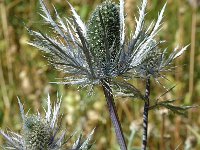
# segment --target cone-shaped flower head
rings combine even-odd
[[[88,27],[87,32],[88,42],[96,58],[100,58],[98,60],[100,65],[101,63],[106,66],[106,62],[108,63],[112,63],[115,59],[116,55],[119,53],[120,45],[120,24],[119,7],[118,5],[110,1],[105,1],[95,9],[95,10],[90,17],[89,21],[88,22]]]
[[[58,99],[55,106],[52,108],[50,101],[50,96],[48,96],[47,104],[48,106],[47,110],[45,110],[46,114],[43,118],[38,111],[38,114],[30,115],[28,113],[24,114],[24,110],[23,106],[20,101],[19,99],[19,103],[21,114],[23,121],[22,135],[12,132],[5,133],[4,131],[0,130],[0,134],[2,134],[7,141],[8,146],[4,147],[4,149],[25,150],[65,150],[69,149],[84,150],[88,150],[91,148],[91,144],[89,143],[92,137],[93,131],[91,133],[84,142],[83,140],[82,142],[82,136],[79,136],[79,137],[74,143],[71,147],[66,147],[66,141],[70,140],[64,137],[66,133],[60,129],[60,124],[58,124],[59,113],[60,109],[61,100],[59,97]]]
[[[44,119],[38,116],[32,115],[33,116],[26,117],[24,122],[23,133],[25,141],[26,149],[34,150],[35,149],[39,149],[37,150],[44,149],[48,149],[49,147],[49,145],[53,137],[53,133],[48,122]]]

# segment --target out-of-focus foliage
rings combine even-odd
[[[42,104],[45,103],[45,95],[49,92],[56,97],[57,91],[63,95],[63,102],[61,108],[63,113],[63,126],[71,133],[76,129],[83,129],[83,133],[87,134],[96,126],[94,137],[95,140],[94,149],[100,150],[107,149],[118,149],[114,132],[110,132],[111,124],[108,115],[102,91],[97,87],[94,95],[88,95],[87,90],[73,86],[50,84],[49,82],[55,82],[57,77],[65,77],[62,73],[57,71],[50,66],[39,51],[26,43],[31,40],[24,26],[24,22],[29,27],[34,27],[41,30],[47,30],[38,13],[40,10],[38,1],[34,0],[0,0],[0,127],[3,129],[10,128],[16,132],[20,130],[20,119],[17,101],[17,95],[22,99],[26,99],[26,106],[32,108],[30,111],[42,110]],[[168,76],[169,81],[165,80],[161,81],[167,88],[171,87],[176,83],[177,85],[172,92],[165,95],[163,100],[177,98],[177,104],[185,105],[200,104],[200,43],[198,42],[200,39],[200,7],[193,8],[187,0],[168,0],[164,18],[163,30],[159,33],[159,38],[167,40],[164,46],[174,50],[178,43],[181,47],[191,43],[195,42],[195,57],[190,56],[190,47],[182,57],[177,60],[175,72]],[[190,109],[187,117],[178,116],[162,108],[150,112],[149,139],[149,149],[174,149],[179,146],[180,149],[187,148],[199,149],[200,117],[199,119],[200,111],[198,108]],[[141,145],[142,121],[142,102],[135,99],[127,98],[116,98],[117,107],[120,119],[130,148],[136,148]],[[89,13],[102,1],[98,0],[69,0],[81,16],[83,20],[88,20]],[[126,19],[126,23],[130,27],[125,29],[127,33],[134,28],[135,23],[134,18],[137,13],[136,5],[141,2],[138,0],[125,0],[126,6],[125,12],[129,14]],[[161,9],[166,0],[149,0],[147,18],[147,23],[157,16],[157,12]],[[61,0],[46,1],[53,13],[53,8],[51,4],[55,5],[59,14],[70,14],[70,9],[66,2]],[[194,76],[193,95],[191,96],[189,92],[189,79],[191,79],[191,68],[190,63],[194,59]],[[152,86],[153,95],[152,100],[165,92],[165,88],[156,84]],[[142,80],[140,82],[130,81],[142,90],[144,84]],[[196,17],[195,27],[191,25]],[[0,144],[4,142],[2,137],[0,137]],[[194,39],[194,32],[196,36]]]

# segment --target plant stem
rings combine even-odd
[[[107,79],[103,79],[101,80],[102,86],[106,100],[110,116],[112,123],[114,127],[117,139],[121,150],[127,150],[127,148],[125,140],[122,129],[117,113],[117,111],[115,105],[113,96],[112,91],[109,85],[109,81],[108,79],[106,80]]]
[[[196,42],[195,44],[196,38],[196,27],[197,17],[196,10],[197,9],[193,8],[192,16],[192,20],[191,35],[191,45],[190,58],[189,77],[190,77],[189,80],[189,89],[190,99],[190,103],[192,103],[191,101],[192,99],[194,87],[194,68],[195,64],[194,66],[195,62],[195,46]]]
[[[143,131],[142,146],[142,150],[146,150],[147,144],[148,127],[148,118],[149,104],[150,88],[150,78],[148,78],[146,79],[146,83],[145,98],[144,110],[143,115]]]

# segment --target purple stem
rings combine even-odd
[[[112,91],[109,85],[109,80],[103,79],[101,81],[103,89],[107,104],[109,111],[110,117],[112,121],[115,131],[118,142],[121,150],[127,150],[127,148],[125,140],[122,129],[117,113],[115,105],[113,96]]]

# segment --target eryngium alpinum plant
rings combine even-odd
[[[125,39],[125,34],[124,1],[120,0],[120,5],[114,3],[109,0],[107,0],[97,7],[91,15],[87,24],[82,21],[70,3],[69,5],[73,15],[71,18],[61,18],[54,7],[56,19],[53,19],[43,0],[40,0],[41,8],[43,14],[40,14],[46,23],[46,24],[50,25],[50,29],[53,29],[51,36],[46,34],[41,31],[35,31],[28,29],[29,33],[35,38],[30,44],[40,49],[49,55],[48,60],[56,68],[67,74],[63,81],[56,83],[68,84],[91,85],[101,83],[102,79],[112,79],[118,76],[124,76],[127,78],[131,78],[137,76],[144,78],[152,76],[156,79],[163,77],[161,73],[169,71],[172,61],[183,53],[186,49],[186,46],[180,50],[177,47],[170,55],[166,54],[167,50],[168,49],[162,50],[157,47],[165,41],[158,41],[154,38],[160,30],[165,6],[163,8],[159,14],[157,21],[151,23],[146,29],[145,22],[147,0],[143,0],[141,6],[139,9],[139,16],[136,22],[135,32],[127,39]],[[140,95],[136,90],[136,96]]]
[[[29,33],[35,38],[30,44],[49,54],[48,61],[58,69],[69,75],[60,83],[67,84],[76,84],[87,85],[100,83],[102,79],[108,78],[112,78],[117,76],[126,74],[131,72],[131,78],[134,72],[140,72],[139,68],[151,58],[152,58],[156,55],[153,51],[162,41],[156,42],[154,38],[160,29],[160,26],[165,6],[161,11],[155,24],[153,23],[146,29],[145,24],[145,12],[147,0],[143,0],[141,8],[139,10],[139,17],[136,21],[136,29],[129,39],[125,40],[124,7],[124,1],[120,0],[120,5],[114,3],[109,0],[107,0],[97,7],[91,15],[87,24],[83,23],[73,7],[69,4],[70,7],[73,14],[72,18],[61,18],[55,8],[56,20],[53,19],[43,0],[40,0],[40,2],[43,14],[40,14],[48,25],[54,30],[51,36],[39,31],[39,32],[28,29]],[[183,52],[185,48],[180,51],[177,50],[173,51],[173,59],[170,59],[169,63]],[[164,71],[165,65],[162,59],[160,66]]]
[[[146,149],[149,105],[150,85],[150,78],[154,78],[159,84],[159,78],[165,78],[164,73],[171,71],[173,60],[180,56],[186,49],[186,47],[180,49],[176,48],[171,54],[166,54],[167,49],[163,50],[158,47],[158,46],[165,41],[157,41],[155,37],[161,28],[162,21],[165,5],[160,12],[156,21],[151,23],[148,27],[145,24],[147,0],[142,0],[141,6],[139,7],[139,16],[136,20],[135,32],[126,39],[125,32],[124,0],[120,0],[119,4],[106,0],[94,10],[86,24],[82,20],[70,3],[69,5],[73,15],[71,18],[61,18],[54,8],[56,19],[53,19],[49,11],[42,0],[40,0],[41,7],[43,12],[41,15],[45,21],[53,30],[51,36],[39,31],[35,31],[28,29],[29,33],[35,38],[30,44],[40,49],[49,55],[48,59],[50,63],[60,70],[67,74],[63,81],[56,83],[67,84],[78,84],[84,86],[98,84],[102,85],[110,114],[115,130],[120,147],[123,150],[127,149],[125,141],[114,103],[113,93],[110,87],[119,87],[118,89],[126,95],[126,90],[131,91],[132,95],[143,99],[145,103],[144,110],[144,126],[143,149]],[[146,92],[144,95],[132,85],[127,83],[126,80],[122,82],[115,79],[119,76],[122,76],[122,79],[130,79],[137,77],[146,80]],[[161,105],[171,109],[172,107],[170,103]]]
[[[94,130],[88,135],[87,140],[86,138],[83,142],[82,136],[81,134],[78,138],[74,143],[69,146],[69,139],[73,137],[71,136],[66,139],[66,132],[62,130],[60,126],[61,124],[59,120],[59,115],[61,102],[61,98],[57,98],[56,106],[55,104],[53,108],[52,107],[50,101],[50,96],[48,96],[47,101],[47,110],[44,109],[45,113],[46,113],[45,117],[42,117],[39,112],[36,114],[32,114],[24,113],[24,109],[19,99],[18,100],[19,105],[22,119],[23,123],[22,134],[15,133],[11,131],[10,131],[6,133],[4,131],[0,130],[0,134],[6,139],[7,145],[1,148],[7,150],[40,150],[88,150],[93,146],[89,143],[92,137]]]

